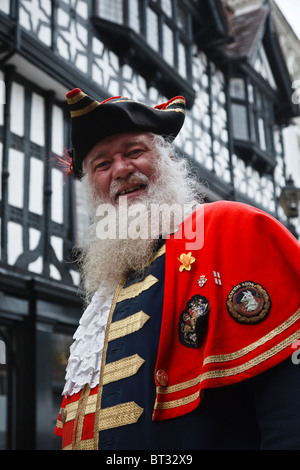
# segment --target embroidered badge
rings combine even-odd
[[[189,254],[182,253],[178,259],[182,264],[181,265],[179,268],[180,272],[181,272],[185,269],[189,271],[191,270],[191,265],[195,260],[195,258],[193,257],[191,252],[187,253]]]
[[[202,336],[206,330],[205,325],[206,321],[208,317],[209,308],[209,301],[204,297],[196,294],[188,301],[185,310],[181,313],[179,322],[178,327],[179,341],[185,346],[192,348],[197,348],[201,341]]]
[[[201,286],[201,288],[206,284],[207,280],[208,279],[204,276],[206,275],[201,275],[199,279],[197,281],[200,288]]]
[[[233,319],[242,324],[255,324],[260,322],[268,316],[271,306],[271,301],[268,292],[259,284],[248,281],[249,282],[244,282],[234,287],[229,294],[226,301],[227,309]]]

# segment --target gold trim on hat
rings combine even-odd
[[[90,112],[100,105],[100,104],[102,104],[97,101],[94,101],[87,106],[81,109],[73,111],[70,112],[71,116],[71,118],[78,117],[82,116]]]
[[[81,100],[82,99],[87,96],[86,93],[85,93],[81,91],[82,92],[80,92],[74,96],[70,98],[67,99],[67,103],[70,105],[74,104]]]

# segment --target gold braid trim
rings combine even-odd
[[[117,381],[135,375],[141,366],[144,364],[145,360],[141,358],[138,354],[134,354],[134,355],[127,357],[111,363],[106,364],[104,368],[103,381],[103,385]]]
[[[300,308],[287,320],[269,333],[261,338],[257,341],[238,351],[229,354],[208,356],[204,361],[203,366],[207,363],[220,362],[224,362],[236,359],[241,357],[245,355],[264,344],[268,341],[272,339],[294,324],[300,317]]]
[[[293,334],[267,351],[261,354],[249,361],[239,366],[231,368],[211,371],[201,374],[197,377],[188,381],[177,384],[167,387],[157,387],[157,393],[163,394],[167,394],[183,390],[199,384],[205,380],[233,376],[231,375],[236,375],[250,369],[272,357],[280,352],[287,347],[291,345],[294,341],[300,337],[300,329]]]
[[[101,409],[101,403],[103,388],[103,380],[106,357],[108,345],[108,341],[110,326],[114,310],[117,303],[120,292],[122,289],[125,282],[125,275],[121,280],[116,289],[113,298],[108,318],[107,323],[105,334],[101,365],[100,372],[99,386],[97,394],[97,399],[95,417],[93,448],[94,450],[98,450],[99,432],[99,422]]]
[[[89,385],[86,385],[82,391],[81,394],[78,404],[78,407],[74,422],[73,431],[73,433],[72,446],[74,450],[79,450],[81,447],[81,440],[83,425],[83,423],[85,415],[85,410],[90,391],[90,389]],[[77,431],[76,428],[76,424],[77,426]]]
[[[87,106],[81,109],[72,111],[70,112],[71,118],[78,117],[79,117],[86,114],[90,112],[100,105],[100,103],[96,101],[94,101]]]
[[[134,402],[127,402],[111,407],[105,408],[100,410],[99,417],[99,431],[105,430],[113,428],[130,424],[136,423],[142,414],[144,409],[142,408]]]
[[[120,289],[118,296],[117,302],[120,302],[124,300],[131,299],[137,296],[146,290],[147,290],[152,287],[152,286],[158,282],[157,278],[151,275],[149,275],[142,281],[134,284],[122,289]]]
[[[108,341],[110,341],[123,337],[140,330],[149,319],[150,317],[145,313],[142,310],[124,319],[111,323],[109,334]]]

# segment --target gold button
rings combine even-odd
[[[61,420],[63,424],[66,422],[67,414],[67,412],[65,408],[62,408],[61,411]]]
[[[158,384],[164,387],[165,386],[168,384],[168,376],[165,370],[161,369],[156,372],[156,376]]]

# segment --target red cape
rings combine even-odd
[[[282,224],[269,215],[253,207],[238,203],[222,201],[201,206],[184,224],[182,232],[174,235],[166,244],[165,287],[161,334],[155,374],[157,387],[157,396],[153,416],[153,420],[162,420],[184,415],[197,407],[206,388],[217,387],[233,384],[257,375],[281,362],[293,353],[293,343],[300,338],[300,244]],[[182,325],[182,313],[186,309],[188,300],[197,294],[209,301],[208,323],[203,327],[199,347],[192,348],[179,341],[178,331]],[[195,260],[188,269],[179,270],[181,254],[191,253]],[[194,232],[196,226],[198,235],[197,243],[187,242],[182,235]],[[163,385],[157,381],[157,371],[162,371],[167,384]],[[203,274],[206,280],[202,288],[197,282]],[[246,299],[252,292],[252,311]]]

